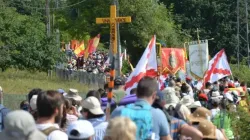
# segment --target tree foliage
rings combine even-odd
[[[0,13],[0,56],[0,67],[4,70],[10,67],[17,67],[22,69],[26,68],[30,70],[40,70],[45,71],[52,68],[56,63],[56,62],[61,60],[63,57],[59,50],[59,46],[55,43],[55,37],[51,36],[52,37],[47,37],[45,31],[45,24],[41,21],[41,17],[37,16],[21,14],[17,12],[15,8],[10,7],[6,6],[1,7],[2,11]]]
[[[182,41],[180,40],[182,39],[179,34],[180,30],[178,26],[176,26],[172,18],[171,10],[166,9],[166,7],[162,4],[157,3],[157,1],[141,0],[129,0],[123,1],[119,0],[119,16],[132,16],[132,23],[127,24],[127,23],[120,24],[120,33],[122,46],[127,48],[131,56],[135,56],[137,57],[132,57],[132,61],[135,62],[139,59],[138,54],[142,53],[148,42],[155,33],[157,38],[162,41],[167,43],[169,45],[180,45]],[[57,25],[62,31],[63,29],[64,34],[68,33],[72,38],[82,38],[87,35],[94,36],[99,33],[101,33],[101,42],[104,43],[109,42],[109,25],[103,24],[99,25],[94,22],[97,17],[110,17],[109,9],[112,2],[111,0],[91,0],[75,6],[67,10],[59,11],[57,14]],[[72,4],[77,2],[77,0],[72,0],[67,3]]]
[[[174,19],[176,23],[181,25],[181,27],[187,35],[190,35],[192,40],[197,40],[197,33],[195,32],[198,27],[201,30],[200,35],[200,39],[207,39],[214,38],[214,40],[209,42],[209,46],[210,54],[216,54],[220,49],[225,48],[227,53],[232,55],[235,54],[235,49],[237,44],[236,35],[237,31],[236,16],[236,1],[228,0],[198,0],[200,1],[194,0],[177,1],[175,0],[159,0],[162,2],[168,7],[173,7]]]

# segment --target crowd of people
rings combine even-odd
[[[248,104],[246,100],[247,89],[244,82],[240,83],[237,79],[233,81],[228,78],[224,78],[219,81],[212,83],[207,82],[202,90],[198,90],[195,83],[191,78],[187,77],[184,83],[179,78],[169,77],[165,82],[165,89],[160,91],[156,78],[144,77],[140,80],[136,88],[132,90],[128,96],[124,90],[125,80],[119,77],[115,79],[114,96],[111,103],[111,115],[106,116],[107,98],[107,94],[108,88],[106,84],[103,89],[91,90],[86,94],[86,97],[82,98],[76,89],[70,89],[66,92],[62,89],[45,91],[41,89],[33,89],[28,95],[28,100],[20,103],[20,110],[11,111],[2,105],[0,107],[0,139],[3,140],[90,140],[185,140],[233,140],[238,136],[232,131],[230,112],[237,112],[236,106],[242,106],[248,114]],[[2,88],[0,91],[2,96]]]
[[[103,73],[108,70],[109,66],[109,65],[105,63],[108,59],[108,53],[107,53],[103,51],[97,51],[93,53],[91,53],[89,54],[87,58],[86,58],[83,56],[78,57],[74,56],[73,57],[68,63],[67,68],[69,70],[78,70],[87,72],[96,74],[99,73]]]

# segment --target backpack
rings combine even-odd
[[[3,122],[4,124],[3,119],[3,115],[2,111],[5,107],[4,106],[0,104],[0,132],[2,132],[3,128]]]
[[[125,107],[121,112],[121,116],[127,117],[131,119],[136,125],[137,126],[136,137],[137,140],[142,140],[151,139],[152,131],[153,124],[152,123],[152,119],[151,106],[149,105],[144,105],[138,104],[134,103],[136,104],[130,104]]]
[[[56,130],[61,130],[53,126],[49,127],[46,129],[40,131],[47,136],[51,135],[49,134]]]

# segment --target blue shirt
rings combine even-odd
[[[155,135],[155,140],[159,140],[161,138],[159,137],[168,136],[170,134],[169,129],[169,125],[166,117],[164,113],[160,109],[156,109],[152,107],[151,111],[152,115],[153,129],[153,133],[155,133],[156,137]],[[125,106],[121,106],[117,108],[112,112],[111,117],[112,118],[116,117],[121,115],[121,111],[124,107]],[[149,104],[148,102],[142,99],[138,99],[136,102],[136,103],[143,104]]]
[[[105,135],[107,126],[108,126],[108,122],[105,121],[106,119],[105,115],[104,117],[89,119],[87,120],[93,125],[95,132],[95,134],[93,140],[103,140],[103,139]]]

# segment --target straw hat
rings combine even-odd
[[[211,112],[207,109],[203,107],[198,107],[193,114],[189,115],[188,119],[191,123],[196,122],[201,122],[205,120],[210,120],[211,116],[212,116]]]
[[[201,133],[202,131],[203,137],[204,138],[213,139],[217,139],[216,134],[216,130],[217,130],[216,126],[214,126],[212,122],[205,120],[204,120],[200,122],[198,126],[198,129]]]
[[[180,102],[182,105],[189,106],[193,103],[194,103],[194,99],[189,95],[187,95],[183,97]]]
[[[79,96],[78,91],[77,89],[69,89],[69,93],[68,91],[67,95],[64,96],[67,98],[71,98],[77,101],[81,101],[83,99],[81,98],[83,97]]]

